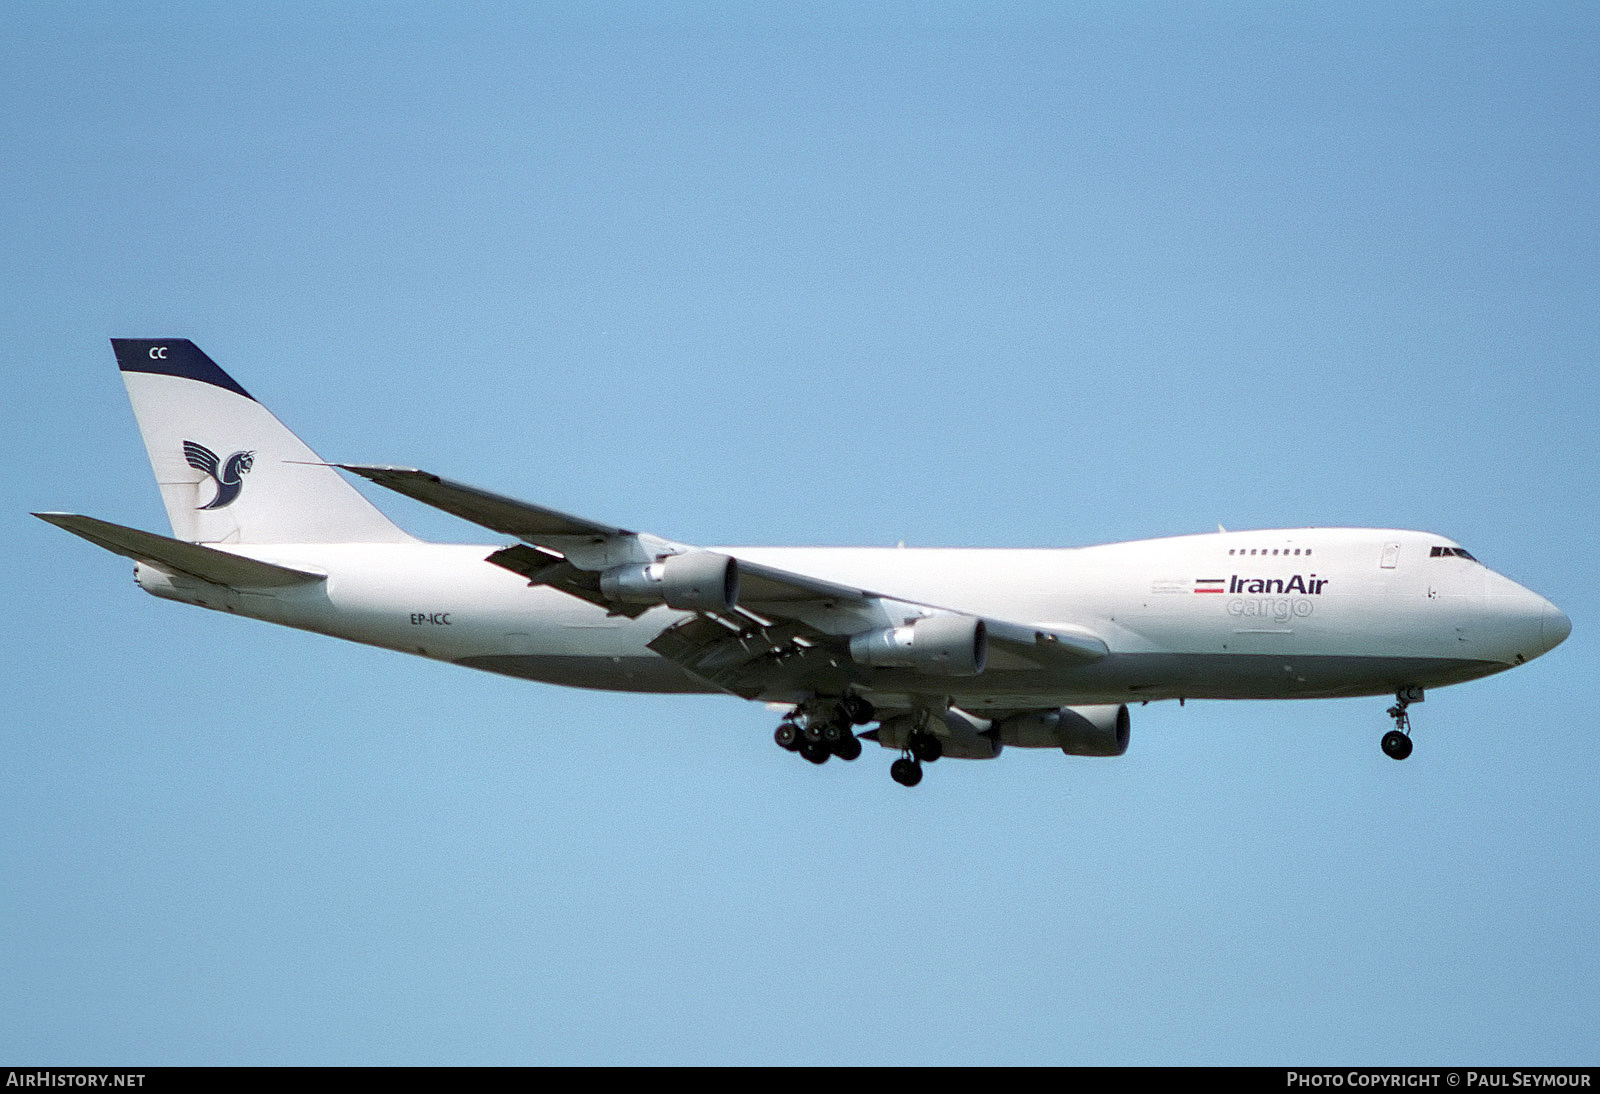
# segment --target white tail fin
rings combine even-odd
[[[414,539],[397,527],[196,346],[186,339],[112,339],[112,344],[176,538],[193,542],[256,543],[406,542]]]

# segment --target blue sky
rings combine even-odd
[[[809,5],[770,15],[738,5],[148,5],[8,4],[0,118],[0,316],[14,389],[0,433],[9,635],[0,736],[0,1060],[19,1063],[1597,1063],[1596,600],[1586,562],[1595,539],[1600,14],[1590,5],[1006,5]],[[993,764],[940,762],[914,793],[889,782],[887,752],[814,769],[771,744],[772,714],[732,699],[619,696],[525,684],[157,601],[133,588],[127,565],[25,515],[56,508],[167,530],[107,338],[190,336],[328,459],[412,464],[560,508],[694,542],[1053,546],[1231,528],[1319,525],[1418,527],[1448,535],[1571,614],[1574,636],[1550,656],[1507,675],[1429,694],[1406,764],[1379,753],[1385,700],[1136,707],[1132,749],[1115,762],[1010,751]],[[385,494],[376,501],[417,535],[472,542],[471,527]]]

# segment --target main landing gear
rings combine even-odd
[[[819,697],[797,705],[776,728],[774,738],[779,746],[819,765],[836,756],[849,762],[859,758],[863,750],[863,740],[879,741],[879,729],[874,729],[857,736],[852,728],[878,720],[877,711],[871,703],[859,696],[848,694],[837,698]],[[891,764],[890,773],[895,782],[907,787],[917,786],[923,777],[922,764],[935,762],[945,754],[941,739],[928,730],[924,727],[916,729],[905,738],[901,756]]]
[[[895,782],[907,787],[915,786],[922,780],[922,764],[936,762],[943,754],[943,747],[939,739],[931,733],[920,731],[911,735],[907,741],[907,746],[902,756],[891,764],[890,773]]]
[[[898,783],[907,787],[913,787],[920,783],[922,776],[921,764],[909,757],[901,757],[893,762],[890,769],[891,777]]]
[[[1423,689],[1413,686],[1399,688],[1396,694],[1396,704],[1388,709],[1387,713],[1395,722],[1395,729],[1384,734],[1381,740],[1381,747],[1385,754],[1394,760],[1404,760],[1412,753],[1413,743],[1409,735],[1410,721],[1407,709],[1411,703],[1423,701],[1424,697]]]
[[[776,743],[787,750],[797,752],[810,762],[821,765],[834,755],[849,762],[859,758],[864,747],[852,729],[852,725],[863,725],[873,720],[876,712],[871,703],[858,696],[849,695],[839,699],[803,704],[786,716],[773,733]]]

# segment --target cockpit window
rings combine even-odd
[[[1430,557],[1457,557],[1473,561],[1477,561],[1474,556],[1463,548],[1448,546],[1435,546],[1431,548]]]

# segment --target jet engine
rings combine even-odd
[[[664,604],[670,608],[685,611],[729,612],[738,600],[739,577],[735,558],[708,551],[696,551],[667,557],[655,563],[624,565],[607,570],[600,575],[600,591],[609,600],[630,604]]]
[[[1001,742],[1018,747],[1059,747],[1065,754],[1085,756],[1121,756],[1126,752],[1130,739],[1130,717],[1126,704],[1070,707],[1019,714],[1003,719],[996,724]]]
[[[850,638],[850,654],[857,663],[868,666],[910,668],[929,675],[952,676],[974,676],[983,672],[987,655],[987,637],[984,622],[977,617],[948,614],[919,618],[903,626],[862,633]]]

